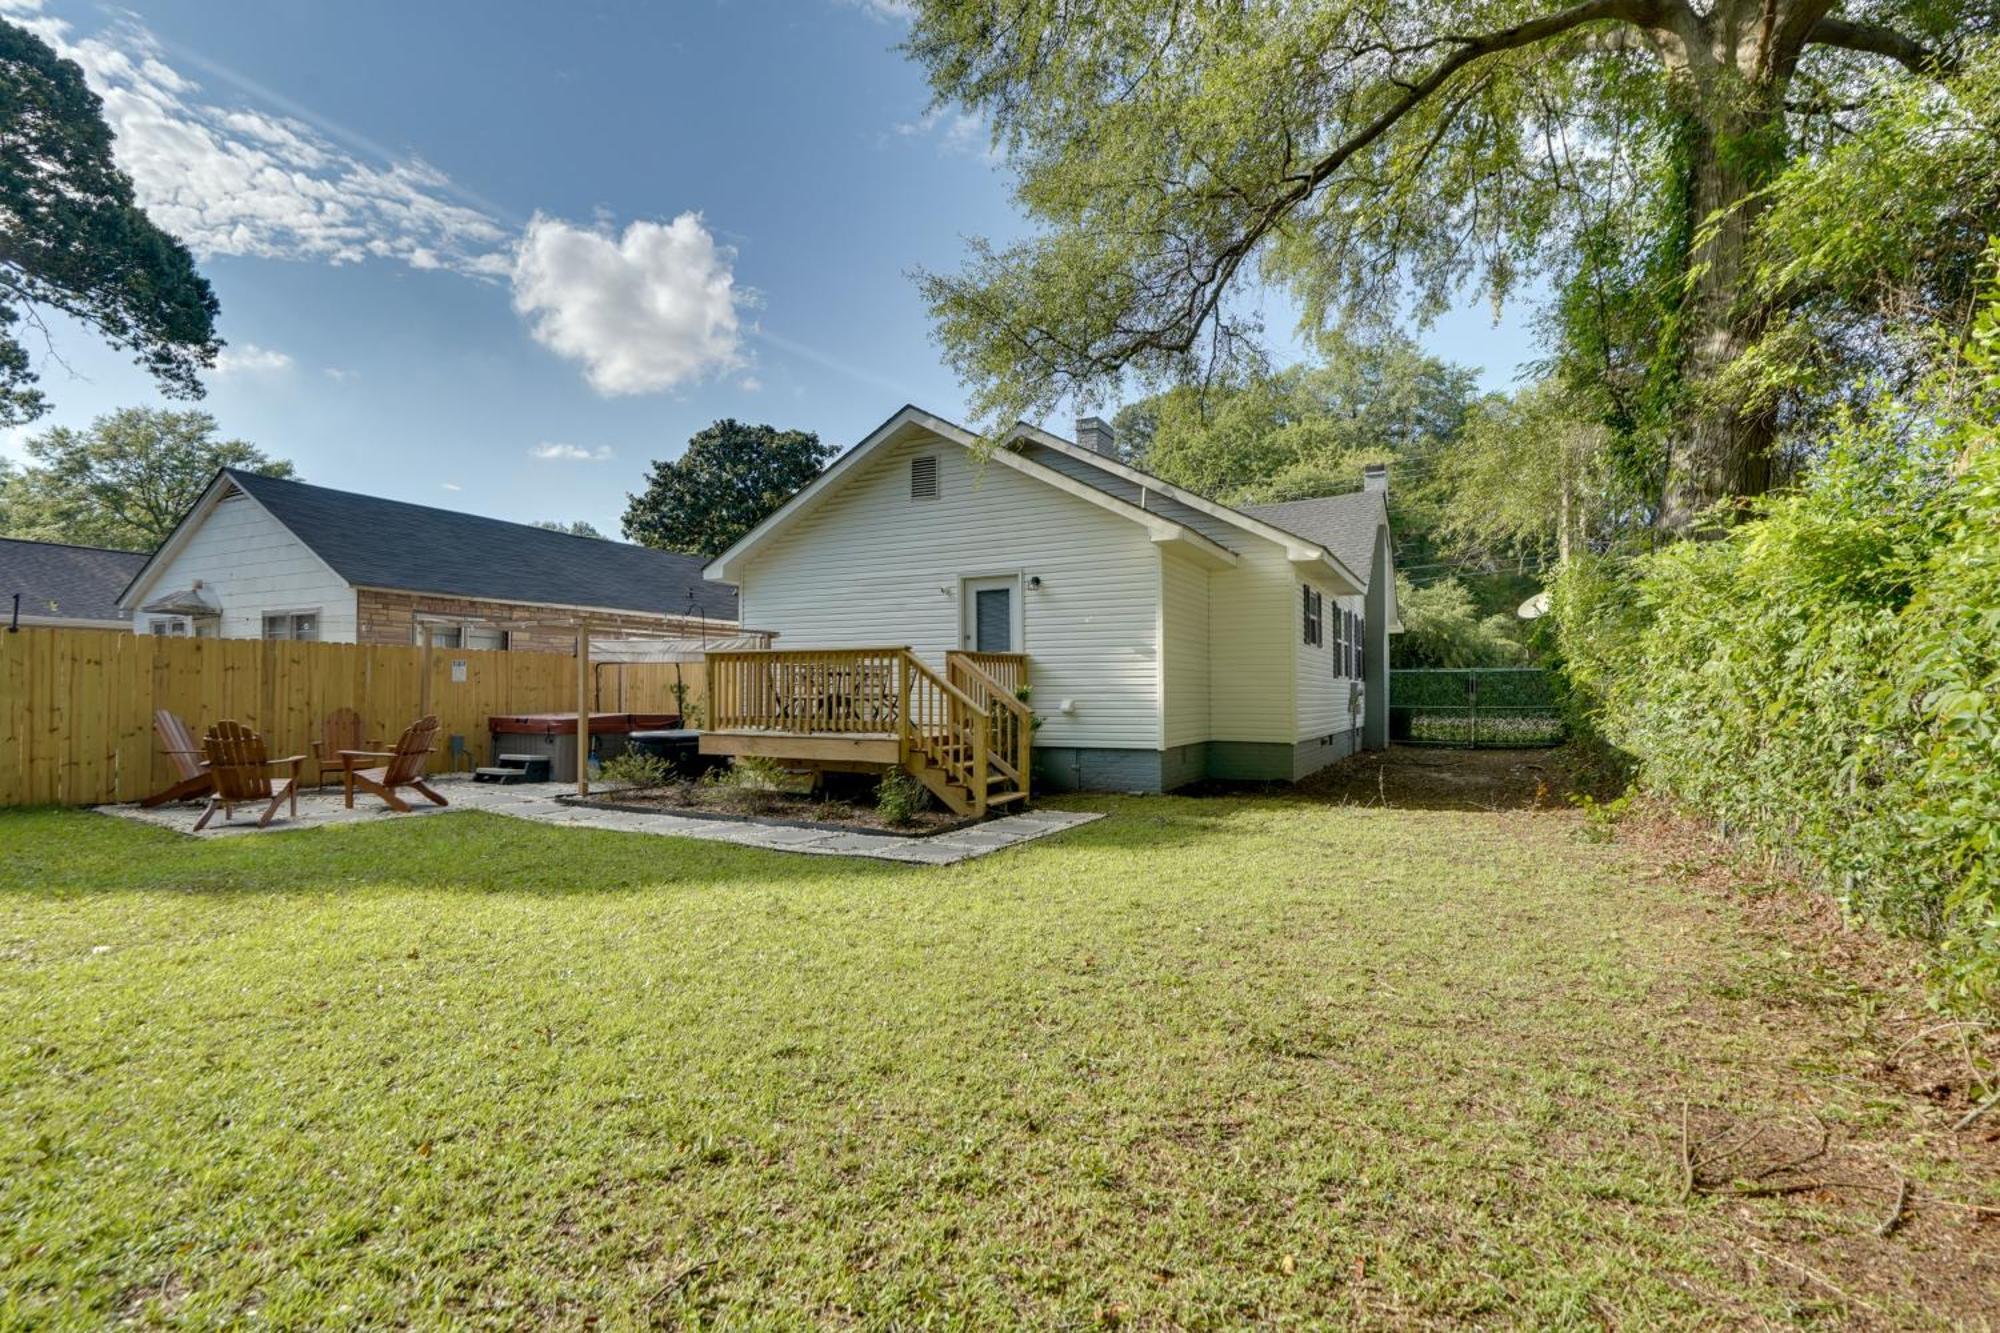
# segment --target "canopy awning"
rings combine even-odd
[[[189,588],[168,593],[141,606],[141,611],[151,614],[174,615],[193,617],[208,617],[221,615],[221,607],[212,601],[198,588]]]
[[[702,662],[706,652],[762,649],[769,647],[770,635],[761,633],[731,635],[715,634],[704,637],[675,637],[632,639],[592,639],[591,659],[599,663],[639,663]]]

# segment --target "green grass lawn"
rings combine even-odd
[[[1699,1324],[1856,1311],[1744,1255],[1742,1205],[1680,1196],[1679,1103],[1770,1107],[1807,1071],[1828,1114],[1860,1121],[1902,1115],[1849,1076],[1854,1032],[1839,1006],[1786,1025],[1763,1020],[1796,978],[1741,932],[1727,903],[1633,875],[1617,849],[1584,843],[1571,816],[1375,810],[1250,798],[1093,800],[1113,817],[1055,839],[943,870],[792,856],[714,844],[544,826],[476,814],[200,842],[83,812],[0,814],[0,1321],[97,1327],[121,1315],[176,1323],[574,1325],[1240,1326],[1246,1323]],[[1780,1200],[1767,1206],[1818,1230],[1867,1224]],[[1867,1307],[1918,1318],[1892,1284]]]

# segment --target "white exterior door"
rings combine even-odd
[[[1019,578],[1011,575],[963,580],[961,627],[961,643],[965,649],[977,652],[1021,652],[1021,604]]]

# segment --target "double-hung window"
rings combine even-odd
[[[1302,640],[1306,645],[1317,646],[1324,642],[1324,614],[1323,595],[1309,585],[1302,584]]]
[[[269,640],[316,641],[320,638],[319,615],[315,612],[265,614],[262,619],[263,637]]]

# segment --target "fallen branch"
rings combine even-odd
[[[1830,1130],[1823,1121],[1820,1122],[1821,1134],[1820,1141],[1815,1149],[1799,1157],[1766,1168],[1750,1178],[1754,1180],[1764,1180],[1771,1176],[1796,1169],[1824,1156],[1830,1140]]]
[[[1961,1132],[1968,1128],[1982,1116],[2000,1103],[2000,1089],[1995,1092],[1969,1111],[1952,1126],[1953,1132]]]
[[[1681,1153],[1682,1179],[1681,1197],[1684,1202],[1693,1192],[1695,1184],[1695,1172],[1689,1137],[1689,1108],[1687,1100],[1683,1098],[1680,1147]]]
[[[1907,1177],[1901,1177],[1895,1200],[1890,1213],[1875,1229],[1876,1236],[1886,1238],[1895,1232],[1904,1221],[1907,1206],[1911,1193],[1911,1186]]]

